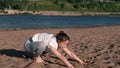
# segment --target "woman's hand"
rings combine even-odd
[[[86,62],[78,62],[83,66],[81,68],[84,68],[84,65],[88,65],[87,64]]]
[[[78,62],[81,64],[85,64],[85,62],[83,62],[82,60]]]
[[[73,66],[69,66],[71,67],[67,67],[70,68],[75,68]]]
[[[70,62],[62,55],[52,46],[49,46],[50,49],[54,55],[55,55],[69,67],[67,68],[74,68]]]

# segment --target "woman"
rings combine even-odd
[[[43,58],[42,60],[41,56],[43,53],[47,53],[51,52],[55,55],[62,61],[70,68],[74,68],[66,58],[57,51],[58,48],[62,49],[63,51],[67,53],[70,57],[74,59],[80,63],[83,64],[84,62],[80,59],[73,53],[67,48],[67,46],[69,42],[70,39],[68,35],[62,31],[60,31],[57,35],[45,33],[38,33],[34,35],[29,39],[26,41],[24,46],[26,51],[31,52],[34,54],[34,60],[35,58],[36,62],[41,63],[43,62]]]

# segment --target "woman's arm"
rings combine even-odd
[[[70,57],[83,64],[84,62],[78,57],[73,53],[66,47],[62,49],[70,56]]]
[[[62,61],[70,68],[74,68],[63,55],[60,54],[53,46],[49,46],[50,49],[53,53],[54,54]]]

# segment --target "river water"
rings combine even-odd
[[[120,16],[48,16],[32,15],[0,15],[0,29],[17,29],[15,28],[26,29],[41,28],[60,28],[75,27],[86,27],[99,26],[114,25],[120,25]]]

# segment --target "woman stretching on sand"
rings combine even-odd
[[[43,53],[47,53],[51,52],[55,55],[62,61],[70,68],[74,68],[70,63],[64,56],[59,53],[57,49],[59,48],[66,52],[69,56],[77,61],[82,64],[85,63],[80,59],[75,55],[75,54],[70,51],[67,47],[68,44],[70,39],[68,35],[62,31],[60,31],[57,35],[45,33],[38,33],[34,35],[29,39],[26,41],[24,46],[26,51],[28,52],[32,52],[34,54],[34,58],[36,62],[41,63],[44,61],[41,57],[41,56]]]

